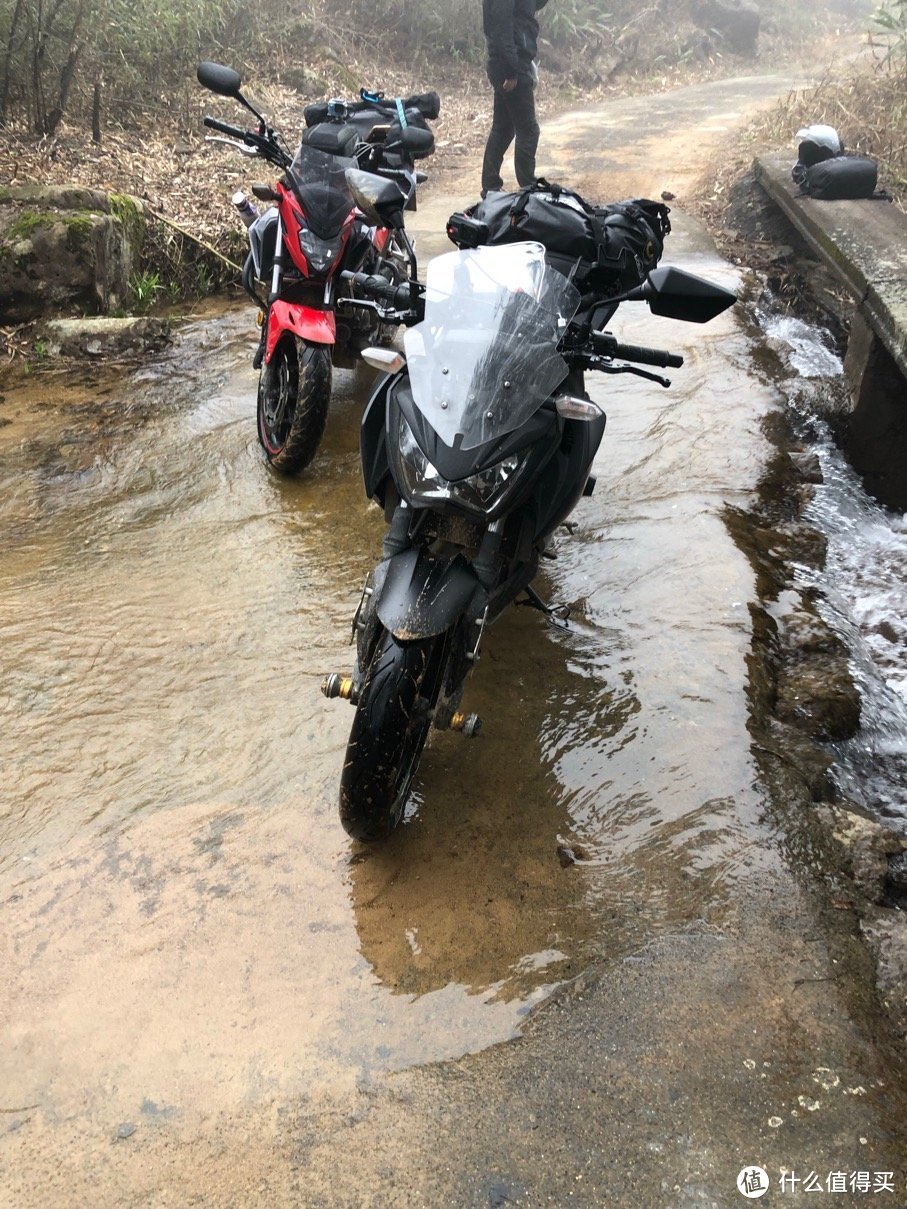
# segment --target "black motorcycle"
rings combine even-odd
[[[322,687],[325,696],[347,698],[356,708],[341,778],[339,815],[348,834],[365,841],[385,837],[400,823],[411,784],[431,727],[476,734],[481,720],[459,710],[466,678],[478,659],[485,630],[522,592],[539,610],[551,612],[531,586],[552,534],[595,485],[589,472],[605,429],[605,415],[583,388],[586,370],[636,374],[668,387],[667,379],[637,366],[680,367],[684,358],[669,352],[624,344],[604,329],[622,300],[646,300],[653,314],[704,323],[734,304],[735,294],[675,268],[656,269],[636,288],[604,300],[582,296],[574,284],[550,265],[543,245],[529,242],[454,251],[431,262],[424,287],[415,282],[396,285],[358,273],[353,282],[387,322],[406,324],[404,352],[373,348],[362,355],[385,369],[362,420],[361,452],[366,494],[382,506],[389,524],[381,560],[368,578],[352,626],[358,654],[352,676],[328,675]],[[393,187],[352,172],[351,183],[360,207],[392,225],[402,217]]]

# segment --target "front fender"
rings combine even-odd
[[[300,338],[316,344],[333,345],[336,341],[336,326],[333,312],[277,300],[271,304],[268,311],[268,328],[265,361],[269,362],[279,339],[287,330]]]
[[[411,548],[384,561],[376,570],[375,578],[377,615],[382,625],[401,641],[412,641],[440,634],[455,624],[466,610],[477,590],[484,592],[467,560],[460,554],[448,558],[433,556],[423,549]]]

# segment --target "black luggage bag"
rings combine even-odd
[[[801,192],[813,198],[823,200],[839,200],[872,198],[876,190],[878,178],[877,162],[869,157],[856,155],[847,155],[827,159],[804,169],[800,181]]]
[[[669,208],[662,203],[640,198],[594,207],[571,189],[542,179],[515,193],[492,192],[465,213],[475,230],[482,230],[478,241],[492,245],[529,241],[542,243],[552,266],[573,280],[582,291],[596,291],[605,295],[619,293],[640,283],[659,262],[670,229]],[[457,224],[452,221],[447,233],[463,247],[455,233]]]

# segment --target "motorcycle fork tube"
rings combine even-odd
[[[414,247],[405,230],[402,228],[395,233],[403,244],[406,252],[411,274],[411,279],[416,281],[418,274],[418,269],[416,256]]]
[[[271,291],[268,301],[269,305],[278,300],[282,281],[282,277],[284,246],[282,223],[278,221],[275,239],[275,249],[272,276]]]
[[[490,590],[493,586],[496,578],[498,557],[503,538],[505,520],[500,518],[489,525],[482,539],[479,550],[473,565],[474,571],[482,586]]]
[[[386,536],[383,543],[383,550],[384,558],[387,559],[408,549],[410,545],[409,529],[410,525],[410,509],[406,500],[400,500],[395,510]]]

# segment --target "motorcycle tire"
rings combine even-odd
[[[431,725],[431,711],[436,703],[443,677],[448,647],[447,634],[413,642],[401,642],[385,631],[380,634],[359,694],[341,779],[339,800],[341,824],[351,837],[368,842],[386,838],[402,821],[405,805]]]
[[[315,454],[325,429],[332,385],[331,348],[326,345],[309,343],[287,333],[279,341],[269,362],[261,370],[257,403],[257,420],[259,441],[271,466],[283,475],[296,475],[310,463]]]

